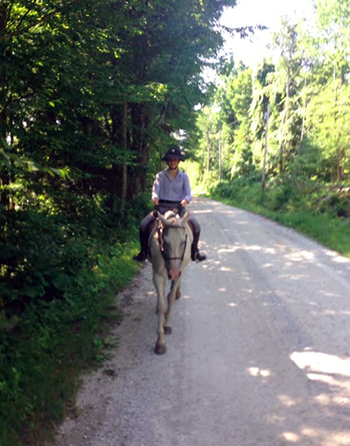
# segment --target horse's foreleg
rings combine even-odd
[[[179,284],[176,291],[176,295],[175,296],[176,300],[180,299],[181,295],[181,284]]]
[[[155,352],[158,354],[164,354],[166,351],[166,344],[164,340],[164,323],[166,311],[166,302],[165,293],[166,277],[158,274],[154,274],[153,277],[154,284],[157,292],[157,302],[158,324],[158,337],[155,348]]]
[[[164,326],[164,330],[165,334],[170,334],[172,333],[171,320],[171,313],[173,305],[178,294],[178,290],[180,289],[181,285],[181,278],[180,278],[175,281],[172,281],[170,291],[167,297],[168,303],[168,307],[166,315],[166,318]]]

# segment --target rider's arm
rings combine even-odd
[[[161,172],[158,172],[154,181],[152,189],[152,200],[155,205],[158,205],[159,203],[159,199],[161,183]]]
[[[183,186],[184,190],[184,198],[181,202],[182,207],[183,206],[184,206],[190,202],[192,197],[191,196],[191,188],[189,178],[187,174],[184,174],[184,182]],[[184,202],[186,203],[182,204]]]

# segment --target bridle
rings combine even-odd
[[[172,260],[178,260],[183,261],[186,250],[187,244],[187,234],[186,229],[179,226],[170,226],[166,228],[169,229],[183,229],[185,232],[185,244],[183,252],[181,257],[167,257],[164,247],[164,227],[158,224],[158,237],[159,247],[162,255],[165,261],[168,262]]]

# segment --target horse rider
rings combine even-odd
[[[191,200],[191,188],[189,178],[187,174],[178,168],[180,161],[184,161],[184,157],[181,152],[178,146],[172,145],[162,159],[168,164],[168,169],[158,172],[154,181],[152,191],[152,200],[157,210],[163,214],[168,210],[178,209],[178,212],[181,217],[186,213],[186,206]],[[140,225],[140,239],[141,251],[132,259],[142,262],[146,260],[147,256],[149,232],[148,228],[155,220],[154,212],[150,212],[142,221]],[[203,261],[207,258],[205,254],[200,252],[198,246],[201,228],[196,218],[190,217],[188,222],[193,229],[193,242],[191,248],[191,257],[193,261]]]

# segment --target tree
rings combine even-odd
[[[250,175],[252,166],[252,144],[251,117],[250,110],[252,99],[252,70],[245,67],[241,64],[238,68],[237,75],[228,85],[227,94],[236,117],[235,127],[233,134],[233,152],[231,158],[231,176],[244,175]]]
[[[312,80],[307,87],[308,104],[306,122],[310,142],[320,150],[320,158],[318,174],[335,182],[342,182],[348,167],[349,154],[347,148],[349,143],[348,138],[348,123],[349,109],[348,105],[349,85],[348,81],[350,54],[348,43],[350,28],[350,7],[347,1],[339,0],[320,0],[315,3],[316,19],[316,27],[313,39],[314,57],[318,63],[312,65]]]
[[[289,21],[289,20],[283,17],[280,31],[274,35],[273,42],[274,47],[278,50],[280,55],[279,62],[276,72],[276,78],[280,80],[279,85],[283,89],[281,101],[282,108],[279,131],[279,146],[278,150],[279,164],[279,169],[280,175],[285,169],[285,156],[291,156],[292,152],[295,151],[296,145],[295,135],[301,133],[295,130],[295,126],[298,126],[300,120],[297,112],[299,108],[298,93],[300,79],[301,63],[298,44],[298,25]]]

